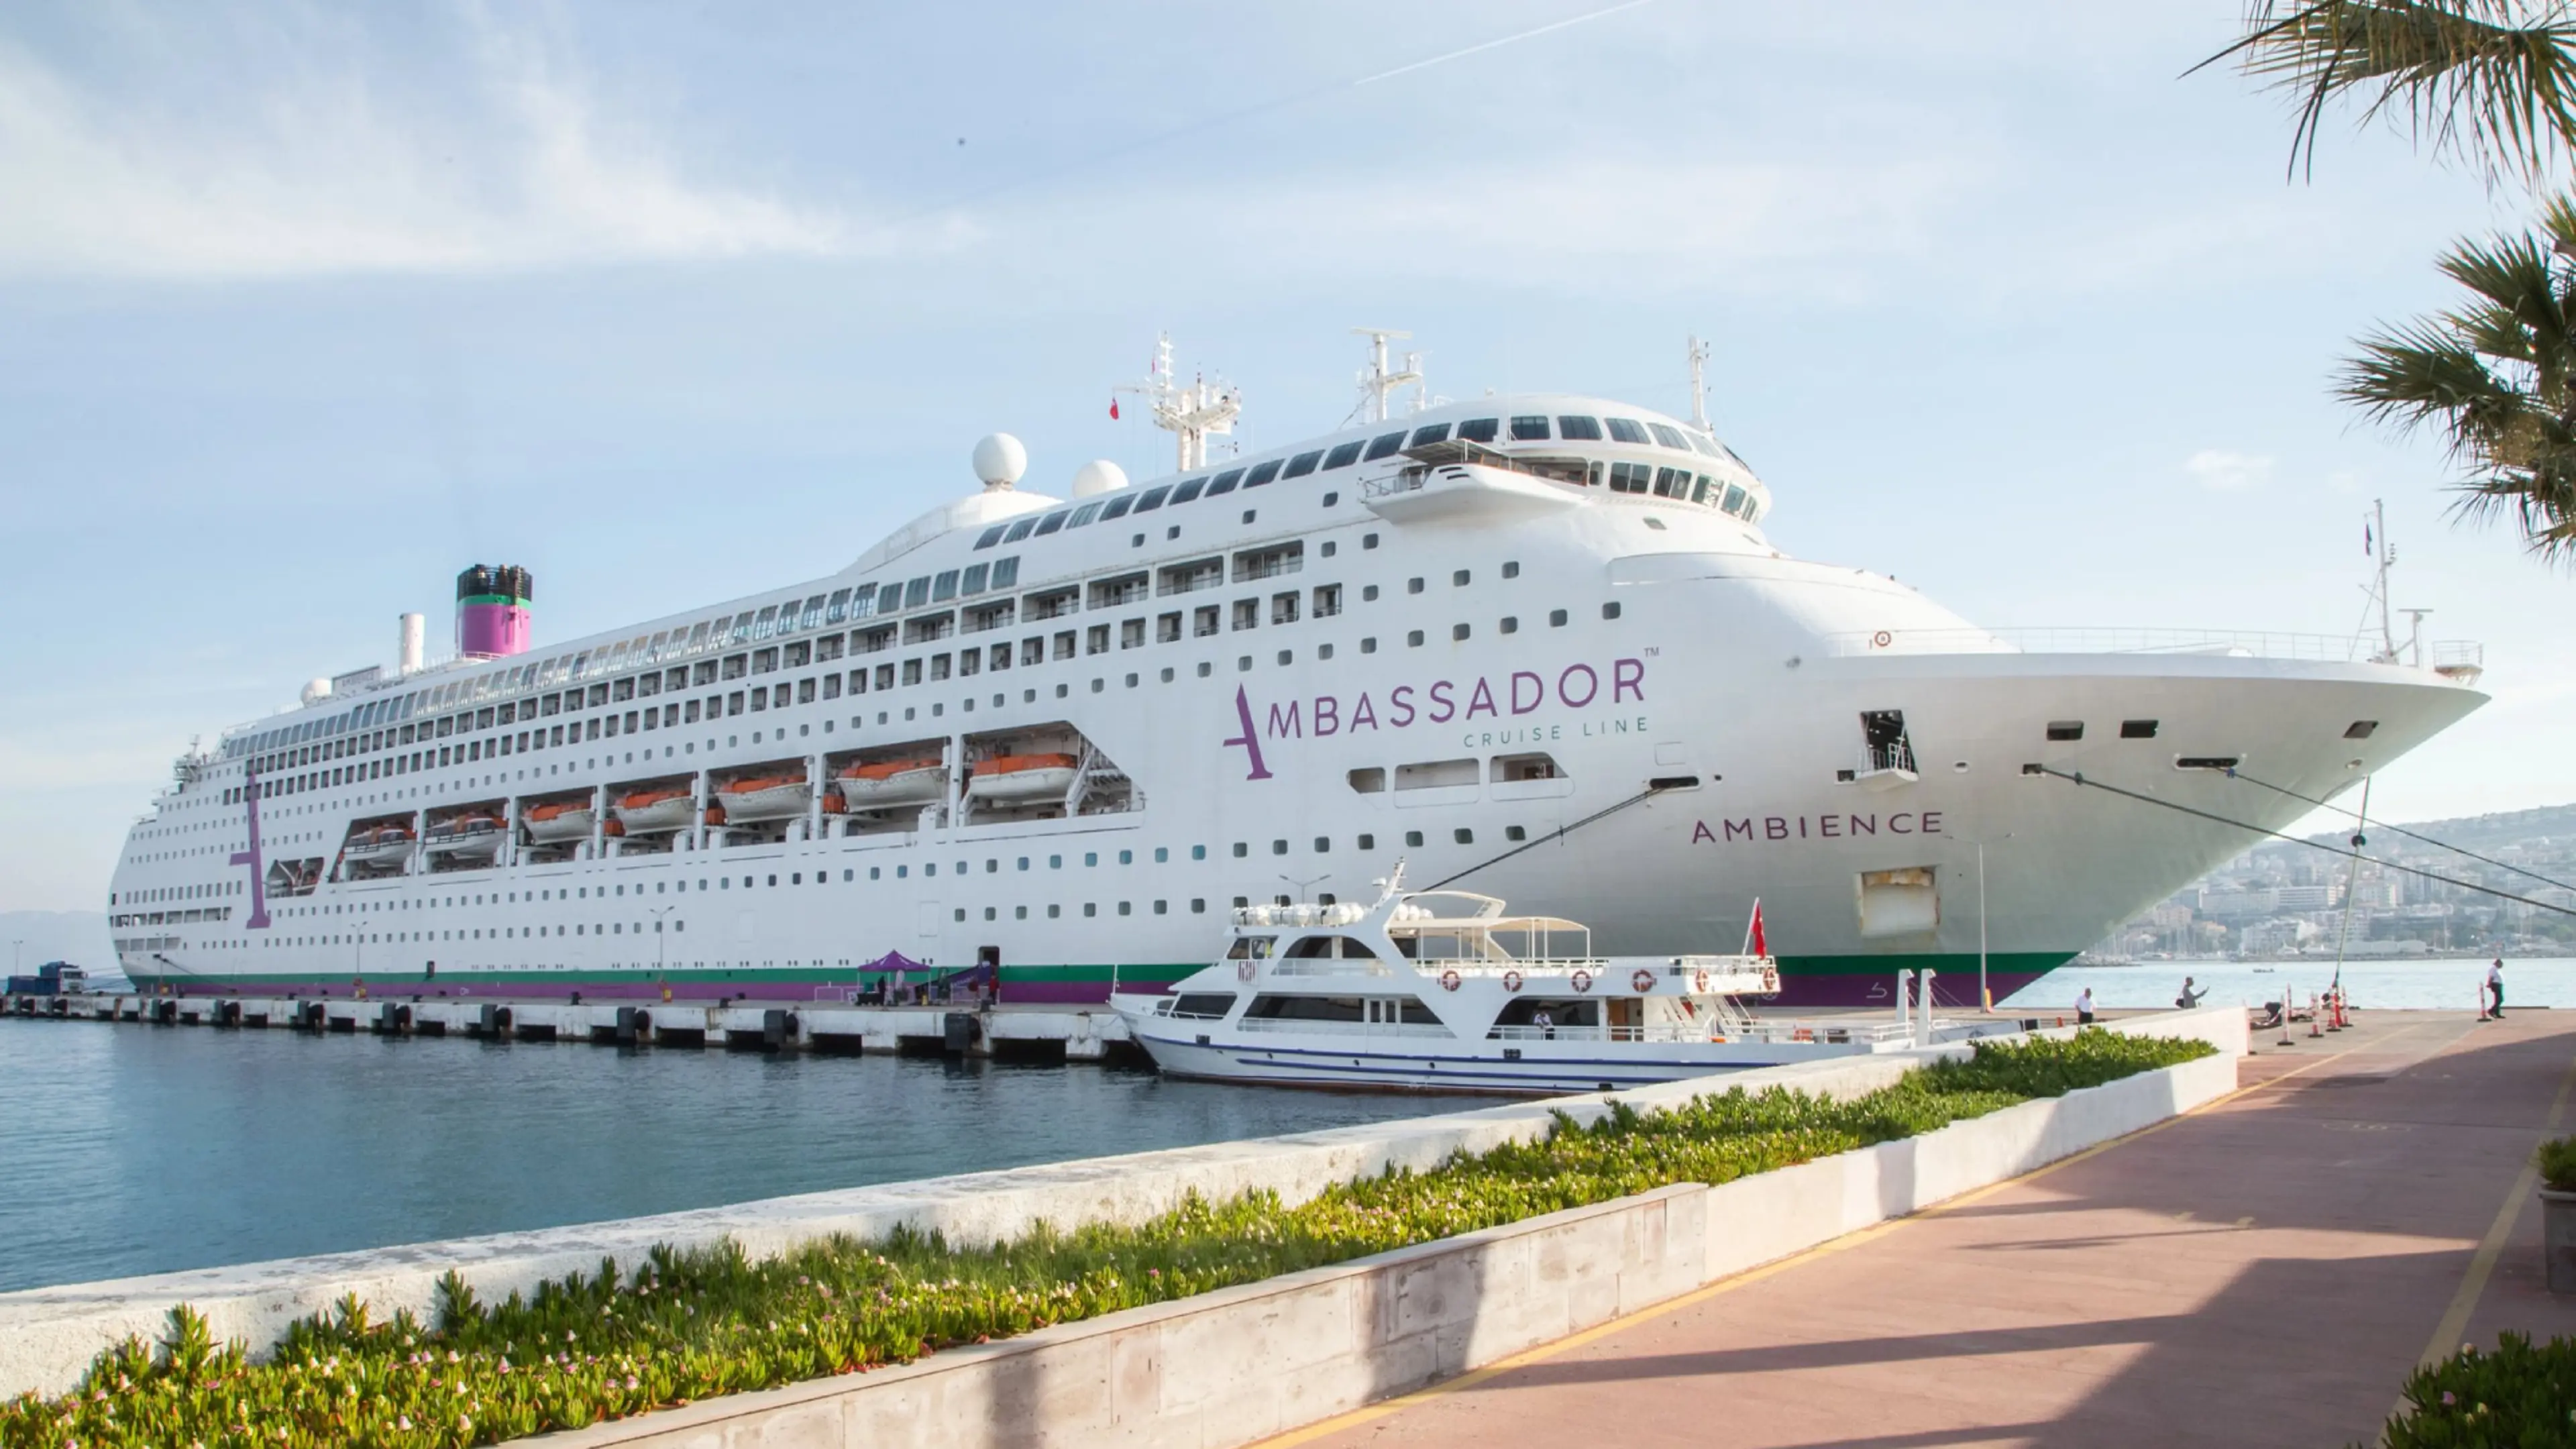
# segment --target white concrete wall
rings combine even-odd
[[[1019,1236],[1041,1220],[1066,1228],[1099,1221],[1138,1221],[1175,1208],[1192,1192],[1214,1201],[1265,1189],[1294,1205],[1332,1185],[1396,1166],[1427,1170],[1452,1156],[1544,1135],[1556,1110],[1593,1121],[1617,1101],[1645,1110],[1740,1085],[1755,1091],[1775,1084],[1845,1099],[1881,1088],[1927,1057],[1965,1054],[1961,1047],[1811,1063],[1359,1127],[771,1199],[717,1208],[592,1224],[0,1293],[0,1394],[63,1391],[102,1350],[130,1336],[159,1337],[170,1308],[185,1303],[206,1316],[214,1336],[266,1349],[294,1320],[327,1311],[341,1296],[354,1292],[383,1318],[402,1308],[428,1316],[440,1278],[455,1270],[487,1303],[573,1272],[593,1273],[604,1257],[631,1269],[658,1243],[688,1248],[734,1239],[758,1259],[837,1233],[876,1239],[900,1226],[945,1233],[953,1243],[991,1243]],[[2225,1053],[2244,1048],[2244,1012],[2231,1006],[2131,1020],[2121,1029],[2211,1040]],[[1747,1226],[1756,1240],[1774,1226]]]
[[[1033,1449],[1229,1449],[1437,1381],[1679,1296],[1715,1280],[2043,1164],[2217,1097],[2234,1088],[2235,1060],[2218,1057],[1974,1119],[1928,1134],[1710,1188],[1688,1184],[1326,1268],[934,1355],[899,1368],[722,1398],[548,1438],[565,1449]]]

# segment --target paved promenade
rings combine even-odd
[[[2576,1302],[2555,1300],[2541,1287],[2538,1214],[2526,1163],[2546,1127],[2565,1133],[2576,1072],[2576,1012],[2534,1011],[2479,1025],[2466,1013],[2378,1013],[2354,1029],[2282,1048],[2260,1032],[2238,1095],[2154,1130],[1432,1389],[1271,1441],[1273,1449],[1508,1449],[1512,1446],[1864,1446],[1868,1447],[2373,1444],[2407,1371],[2427,1354],[2509,1329],[2576,1336]]]

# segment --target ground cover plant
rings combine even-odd
[[[1712,1184],[1923,1132],[2009,1106],[2210,1054],[2205,1042],[2115,1036],[2096,1028],[2069,1040],[1979,1045],[1973,1058],[1937,1063],[1850,1102],[1738,1087],[1649,1114],[1620,1107],[1588,1127],[1562,1115],[1545,1138],[1336,1186],[1293,1208],[1264,1193],[1213,1204],[1195,1199],[1149,1222],[1038,1230],[994,1248],[952,1249],[936,1236],[902,1233],[877,1243],[832,1238],[756,1264],[731,1245],[690,1252],[659,1250],[626,1275],[613,1264],[487,1305],[451,1274],[431,1322],[375,1319],[352,1297],[330,1315],[297,1323],[264,1361],[210,1339],[203,1319],[181,1308],[160,1345],[134,1340],[101,1356],[74,1391],[54,1399],[30,1394],[0,1406],[0,1447],[34,1449],[99,1446],[464,1446],[588,1424],[720,1395],[907,1361],[927,1353],[1350,1259],[1689,1181]]]
[[[2390,1419],[2381,1442],[2389,1449],[2576,1449],[2576,1343],[2559,1337],[2535,1347],[2526,1335],[2507,1332],[2491,1353],[2466,1344],[2458,1354],[2417,1370],[2406,1383],[2399,1412]]]

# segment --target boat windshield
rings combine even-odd
[[[1586,961],[1592,959],[1589,928],[1559,917],[1496,917],[1433,919],[1400,922],[1389,927],[1397,948],[1412,960],[1498,966],[1543,962]]]

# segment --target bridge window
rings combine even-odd
[[[1514,441],[1544,441],[1550,438],[1550,421],[1545,415],[1516,415],[1510,419],[1511,436]]]
[[[1598,420],[1588,416],[1564,415],[1557,418],[1560,438],[1569,441],[1599,441],[1603,438]]]

